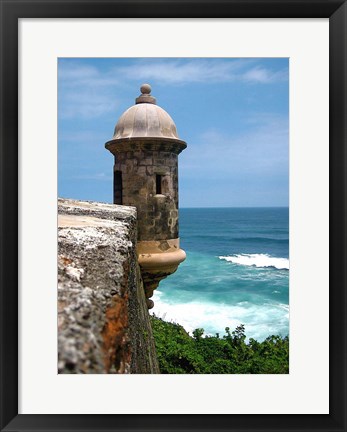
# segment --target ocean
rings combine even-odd
[[[175,273],[161,282],[152,299],[155,304],[151,312],[165,320],[179,323],[191,334],[194,329],[203,328],[208,335],[225,334],[225,326],[233,330],[237,325],[244,324],[247,338],[252,338],[261,341],[270,335],[289,335],[289,208],[184,208],[179,211],[180,233],[180,244],[188,256]]]

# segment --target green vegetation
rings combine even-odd
[[[289,374],[289,336],[283,338],[279,336],[270,336],[262,342],[251,339],[246,343],[245,327],[241,325],[231,332],[229,328],[224,329],[226,333],[221,339],[219,335],[203,337],[204,329],[196,329],[191,337],[180,324],[167,322],[155,316],[151,316],[151,321],[161,373],[175,374]]]

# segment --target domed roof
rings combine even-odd
[[[167,112],[160,107],[156,105],[156,101],[154,97],[150,95],[151,91],[151,87],[147,84],[141,85],[141,95],[136,100],[136,104],[124,112],[119,119],[116,125],[114,133],[113,140],[128,138],[145,137],[179,139],[175,123]]]

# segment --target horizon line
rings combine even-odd
[[[179,209],[217,209],[236,208],[243,208],[241,209],[248,208],[252,209],[259,208],[257,209],[266,208],[288,208],[289,210],[289,205],[287,206],[219,206],[211,207],[213,206],[208,207],[204,206],[188,207],[179,207]]]

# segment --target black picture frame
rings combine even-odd
[[[347,4],[343,0],[224,0],[188,1],[94,0],[0,0],[1,24],[1,78],[0,213],[0,273],[1,297],[0,301],[1,337],[1,360],[0,427],[2,431],[189,431],[195,430],[214,431],[346,431],[346,234],[347,96]],[[18,125],[18,19],[23,18],[131,18],[329,18],[330,27],[330,149],[330,320],[330,415],[139,415],[18,415],[18,207]]]

